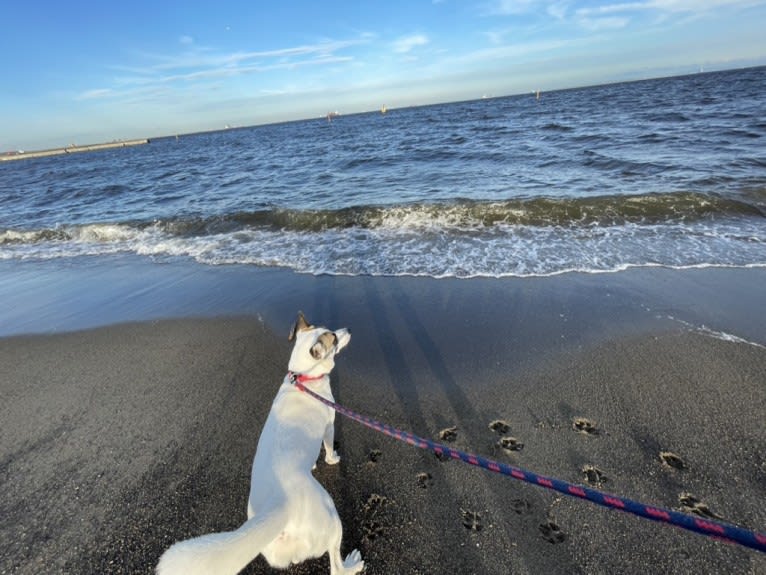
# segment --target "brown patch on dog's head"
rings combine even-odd
[[[312,346],[311,351],[312,357],[318,360],[322,359],[332,352],[337,344],[338,339],[335,333],[328,331],[321,334],[317,339],[316,343]]]
[[[306,319],[302,311],[298,311],[298,316],[296,321],[293,325],[288,336],[288,341],[292,342],[295,338],[298,331],[303,331],[308,330],[314,328]]]

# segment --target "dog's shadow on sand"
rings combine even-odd
[[[449,314],[442,315],[438,298],[424,309],[416,308],[406,290],[395,282],[382,282],[377,278],[359,278],[350,293],[340,293],[332,288],[333,278],[323,278],[331,285],[318,290],[312,313],[330,325],[347,325],[367,349],[378,349],[366,357],[375,388],[349,391],[345,399],[343,369],[336,372],[333,383],[335,398],[341,405],[360,397],[380,397],[373,412],[360,407],[365,414],[399,426],[407,431],[442,442],[455,443],[455,447],[494,457],[498,440],[485,413],[481,413],[455,375],[453,364],[474,353],[496,353],[483,348],[485,342],[461,339],[461,333],[449,325]],[[544,497],[524,487],[511,485],[496,476],[436,458],[433,454],[413,448],[413,459],[398,469],[418,467],[410,477],[399,476],[389,489],[377,480],[375,489],[389,499],[389,506],[374,522],[382,528],[373,542],[367,541],[364,501],[371,493],[365,481],[347,482],[328,474],[323,478],[334,498],[346,530],[344,551],[358,541],[371,569],[381,565],[376,553],[391,545],[405,544],[400,538],[400,529],[389,529],[390,513],[398,516],[397,522],[410,514],[440,525],[443,536],[433,533],[434,556],[452,552],[455,545],[460,545],[460,565],[482,565],[486,560],[482,545],[494,537],[509,538],[520,545],[534,547],[543,541],[538,528],[548,506]],[[365,469],[382,465],[380,472],[390,474],[388,439],[373,437],[374,450],[369,451]],[[341,425],[335,429],[341,453],[352,435]],[[439,437],[440,429],[455,427],[456,432],[445,439]],[[412,491],[402,495],[401,486],[412,484]],[[349,309],[347,300],[350,296],[356,301]],[[447,407],[437,407],[439,401],[447,401]],[[455,339],[443,339],[454,331]],[[386,405],[385,414],[378,411],[381,405]],[[429,505],[429,510],[421,513],[422,505]]]

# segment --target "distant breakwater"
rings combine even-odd
[[[63,148],[56,148],[52,149],[26,152],[24,151],[19,151],[2,154],[0,154],[0,161],[5,161],[52,156],[72,153],[92,151],[133,146],[151,143],[149,139],[135,139],[133,140],[128,140],[105,143],[78,146],[74,145]]]

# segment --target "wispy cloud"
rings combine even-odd
[[[704,15],[721,8],[744,8],[763,3],[763,0],[646,0],[635,2],[619,2],[597,6],[588,6],[575,9],[574,14],[575,21],[581,26],[589,30],[596,31],[610,29],[617,29],[627,27],[633,19],[645,14],[653,14],[660,18],[666,18],[675,15],[690,14],[696,16]]]
[[[293,47],[262,51],[240,51],[224,53],[218,52],[211,48],[196,46],[192,49],[179,53],[166,54],[146,53],[140,53],[141,57],[150,62],[145,69],[149,72],[195,68],[215,68],[229,66],[245,65],[254,61],[262,61],[279,60],[284,62],[289,60],[294,62],[300,59],[311,59],[320,60],[324,58],[332,57],[335,53],[364,42],[364,39],[343,41],[327,41]]]
[[[762,4],[764,0],[646,0],[637,2],[620,2],[598,6],[581,8],[577,9],[577,14],[589,15],[598,14],[602,15],[629,12],[654,11],[670,13],[691,12],[699,13],[708,12],[714,9],[726,7],[737,7],[742,8]]]
[[[708,11],[716,8],[725,7],[738,7],[743,8],[763,4],[763,0],[652,0],[638,4],[645,4],[657,9],[673,12],[682,12],[686,11],[693,12]]]
[[[368,42],[371,36],[364,34],[358,38],[350,40],[333,40],[263,51],[245,51],[223,52],[210,47],[196,45],[191,36],[182,36],[178,39],[181,49],[175,52],[161,53],[138,52],[134,54],[137,64],[125,65],[115,65],[111,68],[119,73],[111,79],[112,87],[87,90],[75,96],[78,100],[131,97],[138,93],[145,93],[152,87],[179,85],[283,70],[334,65],[354,61],[353,55],[347,53],[348,49]]]
[[[577,21],[582,25],[592,29],[598,27],[605,28],[609,27],[616,28],[626,25],[631,13],[653,12],[667,15],[685,13],[704,14],[720,8],[745,8],[764,4],[763,0],[647,0],[616,2],[596,6],[581,0],[492,0],[484,5],[483,14],[490,16],[516,16],[534,13],[546,15],[558,21],[563,21],[569,17]],[[594,18],[618,14],[622,16],[601,21]]]
[[[419,34],[402,37],[393,42],[393,50],[397,53],[407,53],[413,50],[414,48],[428,44],[429,40],[425,35]]]
[[[102,89],[94,89],[83,92],[76,96],[76,100],[91,100],[100,99],[108,97],[113,94],[113,90],[108,88],[104,88]]]
[[[472,51],[449,60],[449,67],[454,68],[499,61],[506,62],[531,57],[580,44],[592,42],[588,38],[572,41],[556,39],[543,40],[501,45]]]
[[[546,13],[550,16],[557,20],[564,20],[566,17],[570,6],[569,2],[563,1],[565,2],[558,2],[550,4],[546,7]]]
[[[629,25],[630,19],[626,17],[618,17],[613,16],[609,17],[601,17],[597,18],[583,17],[578,18],[578,24],[583,27],[591,31],[598,31],[624,28]]]
[[[540,5],[540,0],[495,0],[488,5],[486,11],[488,14],[503,15],[509,15],[520,14],[528,12],[536,5]]]

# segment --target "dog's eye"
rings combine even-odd
[[[310,352],[314,359],[318,360],[323,358],[325,352],[323,344],[321,342],[317,342],[314,346],[311,347]]]

